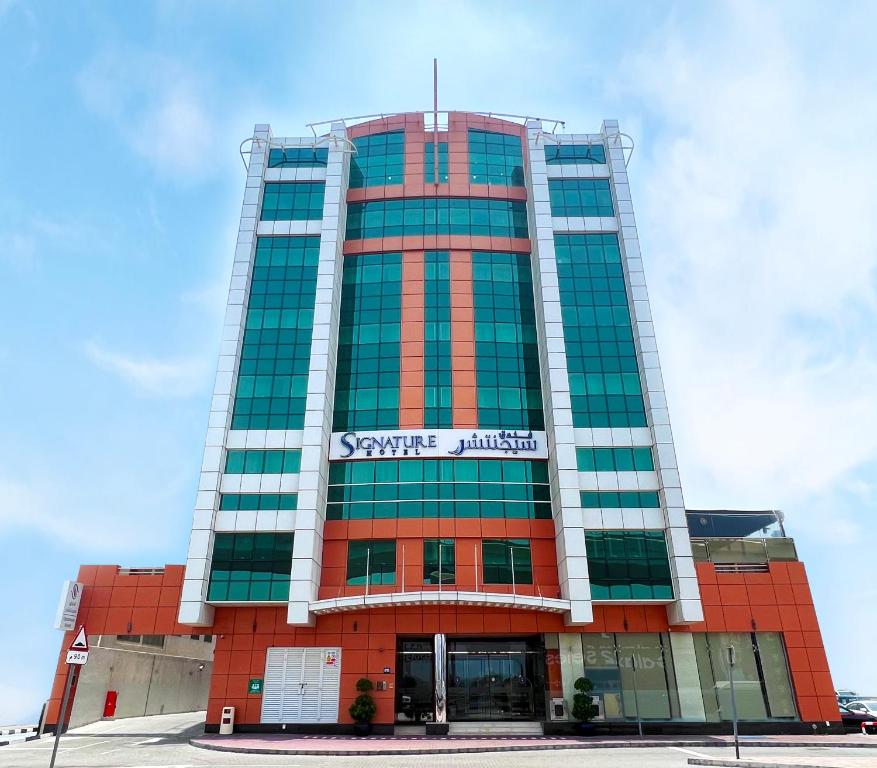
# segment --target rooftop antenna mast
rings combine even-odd
[[[434,58],[433,64],[434,86],[434,112],[433,135],[433,156],[434,186],[439,187],[439,153],[438,130],[438,86],[437,81],[438,75],[437,58]]]

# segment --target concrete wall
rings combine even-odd
[[[212,661],[214,652],[215,640],[205,641],[200,638],[196,640],[188,636],[163,635],[163,647],[161,647],[135,642],[120,640],[118,636],[108,635],[103,635],[95,637],[89,636],[89,642],[92,648],[98,647],[130,651],[135,651],[182,657],[204,661]]]
[[[83,668],[77,684],[69,728],[101,720],[107,691],[114,690],[118,692],[116,718],[206,710],[213,662],[198,659],[92,646],[87,665]]]

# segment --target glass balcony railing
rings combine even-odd
[[[719,510],[687,510],[686,515],[689,533],[692,538],[722,538],[735,539],[752,538],[757,539],[786,537],[782,513],[776,510],[754,511]]]
[[[691,538],[693,555],[696,562],[711,562],[715,564],[764,564],[774,561],[794,561],[798,559],[793,538],[785,537],[769,537],[765,538]]]

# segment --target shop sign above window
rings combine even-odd
[[[343,460],[416,457],[485,457],[543,459],[547,458],[547,445],[545,432],[526,430],[435,429],[431,430],[412,430],[341,432],[331,434],[330,460]]]

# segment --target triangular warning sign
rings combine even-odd
[[[88,651],[89,649],[85,627],[82,624],[68,649],[72,651]]]

